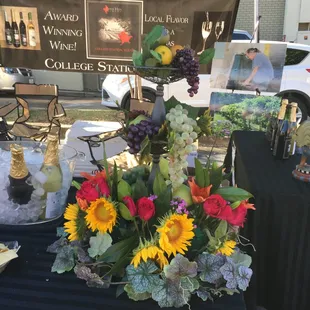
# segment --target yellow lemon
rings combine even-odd
[[[171,51],[167,46],[159,45],[155,50],[155,52],[159,53],[161,56],[163,66],[164,65],[169,65],[171,62],[173,58],[173,56]]]
[[[182,50],[184,47],[180,45],[175,45],[170,48],[170,49],[172,53],[173,57],[175,57],[178,50]]]

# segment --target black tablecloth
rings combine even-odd
[[[35,232],[26,231],[26,232],[8,230],[0,226],[0,240],[10,241],[17,240],[21,246],[19,253],[19,258],[12,261],[4,272],[0,276],[0,309],[12,310],[16,309],[41,310],[49,310],[53,309],[62,310],[84,310],[107,309],[142,309],[156,310],[160,309],[155,301],[135,302],[128,299],[124,293],[116,300],[116,288],[104,289],[87,288],[85,281],[76,278],[75,274],[72,272],[59,275],[51,272],[51,267],[56,256],[46,252],[46,247],[56,240],[56,230]],[[192,298],[191,307],[193,310],[197,309],[220,310],[245,310],[245,305],[243,299],[243,295],[236,294],[232,296],[226,296],[215,301],[215,303],[207,302]]]
[[[248,212],[248,219],[243,233],[256,246],[256,254],[252,253],[254,274],[250,287],[245,296],[248,310],[253,310],[256,304],[264,306],[269,310],[308,310],[310,306],[310,266],[309,262],[310,254],[310,240],[309,236],[310,228],[310,184],[295,180],[292,176],[292,172],[300,160],[300,156],[295,156],[285,161],[276,161],[272,156],[269,145],[262,132],[245,132],[237,131],[233,133],[225,162],[228,173],[232,163],[232,143],[234,143],[236,152],[235,161],[235,181],[238,186],[251,192],[255,197],[256,211]]]

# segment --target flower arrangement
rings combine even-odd
[[[53,272],[62,273],[73,270],[78,278],[85,280],[88,287],[107,288],[111,285],[118,285],[117,296],[126,292],[129,298],[138,301],[152,298],[161,307],[181,307],[189,304],[191,296],[195,295],[205,301],[224,295],[246,290],[252,274],[250,257],[239,249],[239,227],[243,227],[248,210],[255,207],[247,201],[253,196],[245,190],[235,187],[225,187],[221,185],[224,179],[222,168],[215,163],[203,167],[199,160],[195,160],[195,176],[189,177],[176,187],[166,165],[161,165],[151,188],[146,180],[149,174],[149,167],[141,165],[124,172],[115,165],[109,168],[105,159],[105,169],[95,175],[82,174],[87,179],[81,184],[73,182],[77,188],[76,203],[68,205],[64,215],[66,221],[63,228],[58,229],[59,240],[50,246],[47,251],[58,254],[52,267]]]

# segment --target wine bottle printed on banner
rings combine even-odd
[[[46,199],[46,203],[45,214],[44,218],[48,219],[57,217],[57,216],[61,215],[61,192],[63,176],[59,161],[59,157],[58,148],[59,144],[58,140],[58,136],[49,134],[47,140],[47,147],[45,155],[43,164],[41,168],[41,172],[45,174],[48,180],[43,184],[43,189],[45,190],[45,194],[43,198]]]
[[[33,187],[28,181],[31,176],[26,165],[24,157],[23,147],[17,144],[10,144],[11,156],[11,162],[9,178],[9,184],[7,188],[8,195],[10,200],[16,203],[21,205],[26,204],[30,201],[32,193],[35,189]]]
[[[27,46],[27,33],[26,26],[23,20],[23,14],[24,13],[20,12],[20,22],[19,27],[20,31],[21,43],[23,46]]]
[[[5,37],[7,45],[12,45],[13,43],[13,39],[12,28],[8,18],[7,12],[5,11],[4,10],[5,26]]]
[[[20,47],[21,43],[20,40],[20,35],[18,26],[16,20],[15,16],[15,12],[12,10],[11,9],[12,22],[13,38],[13,44],[16,48]]]
[[[287,105],[284,119],[277,131],[276,136],[275,142],[273,150],[273,155],[274,155],[276,159],[288,159],[289,157],[291,142],[291,138],[289,130],[290,128],[291,107],[290,103],[289,105]]]
[[[281,103],[281,106],[278,114],[276,126],[274,127],[272,131],[271,143],[270,147],[272,151],[275,143],[276,135],[278,129],[281,125],[285,116],[286,108],[289,102],[287,99],[283,99]]]
[[[28,32],[29,42],[29,46],[34,47],[36,47],[37,44],[36,39],[36,32],[32,19],[32,14],[30,11],[28,14]]]

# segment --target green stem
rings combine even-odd
[[[137,232],[139,236],[140,237],[141,237],[139,229],[135,218],[133,218],[133,221]]]

